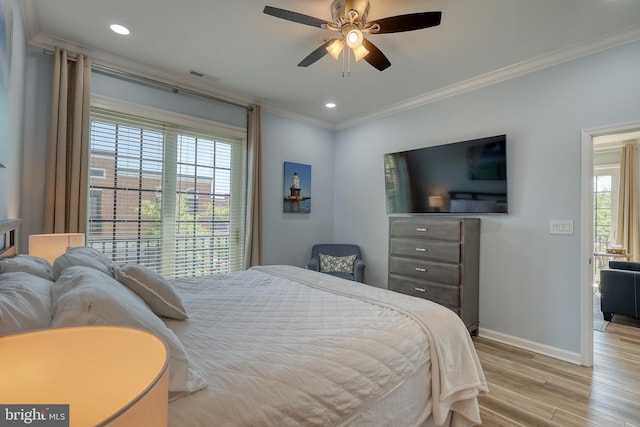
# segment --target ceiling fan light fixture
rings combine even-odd
[[[361,44],[360,46],[352,49],[353,50],[356,62],[359,61],[365,57],[369,54],[369,50],[368,50]]]
[[[341,53],[344,47],[344,46],[341,40],[337,39],[336,38],[333,42],[326,47],[327,52],[335,59],[338,60]]]
[[[348,46],[354,50],[362,45],[364,37],[362,32],[357,28],[351,28],[347,33],[345,38]]]

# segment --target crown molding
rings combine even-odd
[[[260,104],[258,99],[233,93],[217,87],[209,80],[202,80],[198,77],[186,76],[171,72],[167,72],[138,62],[66,40],[49,36],[43,33],[39,33],[28,40],[30,45],[41,48],[46,51],[54,51],[58,47],[77,54],[82,54],[91,57],[92,63],[106,69],[113,69],[152,80],[156,80],[168,85],[172,85],[204,94],[217,98],[222,102],[227,102],[248,107],[252,104]]]
[[[528,74],[602,51],[611,48],[635,41],[640,40],[640,27],[635,26],[611,33],[604,37],[594,39],[562,49],[488,73],[394,104],[357,118],[336,124],[336,130],[345,129],[387,116],[419,107],[481,88]]]

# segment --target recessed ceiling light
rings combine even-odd
[[[336,104],[332,102],[330,102],[325,105],[325,106],[330,109],[335,108],[336,106]]]
[[[112,31],[118,34],[123,35],[129,35],[130,33],[129,29],[121,25],[117,24],[112,24],[110,27]]]

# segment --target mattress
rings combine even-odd
[[[369,426],[373,425],[420,426],[430,417],[435,424],[458,420],[462,426],[480,422],[476,396],[487,389],[484,377],[463,324],[450,310],[430,302],[290,266],[267,266],[222,276],[176,280],[173,284],[183,299],[189,318],[184,321],[166,320],[167,326],[173,330],[185,347],[190,365],[209,384],[206,388],[173,401],[169,404],[169,426]],[[445,341],[457,342],[451,349],[464,355],[443,356],[443,343],[433,339],[439,335],[425,326],[430,317],[445,336]],[[449,373],[445,366],[456,365]]]

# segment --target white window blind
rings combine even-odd
[[[90,174],[90,194],[88,244],[108,255],[118,263],[135,263],[147,266],[167,277],[188,277],[242,270],[244,232],[246,144],[244,138],[217,135],[213,126],[193,127],[92,107],[90,135],[90,170],[105,170],[103,175]]]

